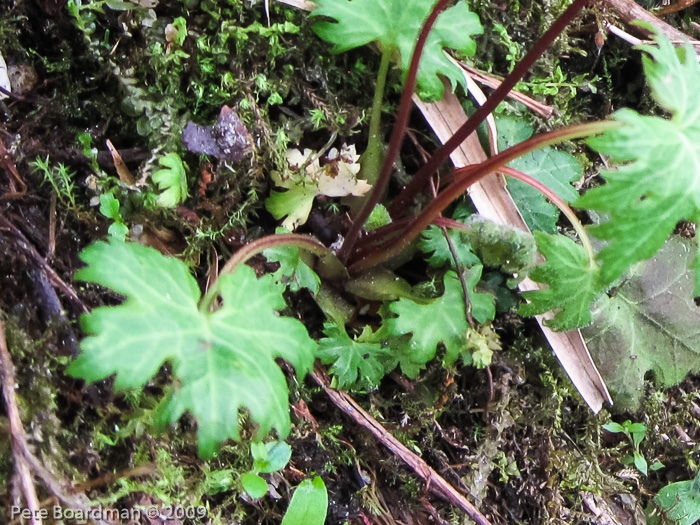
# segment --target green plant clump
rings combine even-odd
[[[308,235],[281,232],[248,242],[230,258],[205,296],[185,265],[154,250],[114,239],[87,247],[81,257],[88,265],[75,278],[104,286],[126,297],[120,306],[99,308],[82,317],[82,353],[69,368],[69,374],[94,381],[115,375],[115,388],[141,388],[167,363],[172,370],[172,385],[161,405],[159,423],[174,423],[187,411],[197,419],[200,455],[211,458],[225,439],[241,439],[240,410],[246,411],[257,442],[274,429],[280,441],[290,432],[287,380],[277,359],[288,361],[299,378],[310,371],[316,358],[329,365],[335,386],[364,391],[376,388],[384,376],[397,368],[413,378],[436,357],[448,368],[458,362],[486,368],[500,343],[490,324],[495,319],[497,290],[488,290],[481,278],[486,264],[504,270],[512,288],[529,271],[534,257],[531,237],[468,220],[463,222],[441,216],[479,179],[499,169],[543,193],[571,221],[581,243],[563,234],[536,232],[534,238],[545,261],[529,273],[543,288],[523,294],[522,315],[548,314],[550,327],[562,331],[580,328],[593,322],[592,303],[606,296],[635,263],[651,258],[664,244],[679,220],[700,221],[699,118],[694,89],[700,82],[700,68],[691,45],[676,49],[663,35],[654,35],[658,47],[642,46],[644,69],[656,100],[672,118],[644,117],[630,110],[620,110],[612,120],[555,131],[514,144],[481,163],[453,171],[420,210],[412,206],[418,194],[425,193],[436,168],[493,107],[485,105],[422,167],[396,196],[386,193],[406,126],[414,87],[423,97],[440,98],[444,91],[439,74],[459,84],[461,78],[442,52],[444,47],[472,54],[482,24],[463,1],[439,14],[448,2],[376,0],[323,0],[312,16],[315,31],[339,53],[373,41],[380,44],[382,55],[368,135],[368,145],[355,168],[339,176],[330,157],[325,178],[355,187],[361,178],[372,188],[365,193],[346,191],[353,223],[333,250]],[[565,201],[575,199],[518,170],[518,161],[541,147],[586,137],[590,146],[621,164],[605,173],[606,184],[574,200],[573,207],[605,213],[606,221],[585,229]],[[318,173],[307,179],[299,174],[319,159],[306,156],[293,183],[281,175],[278,180],[288,191],[274,194],[272,212],[292,229],[304,221],[316,195],[340,195],[315,190],[328,181]],[[386,148],[381,121],[384,84],[391,60],[399,62],[406,84],[393,133]],[[304,324],[290,316],[283,293],[305,289],[326,317],[322,335],[314,342]],[[176,206],[187,194],[184,169],[177,154],[167,154],[156,177],[164,206]],[[576,0],[530,53],[523,57],[493,97],[504,96],[536,58],[586,3]],[[417,256],[428,260],[423,280],[412,286],[392,271],[400,264]],[[258,277],[245,263],[260,254],[279,266],[273,275]],[[638,451],[641,429],[622,425],[618,430],[631,437],[635,466],[647,470]],[[258,465],[244,483],[251,494],[260,495],[266,487],[257,474],[267,469]],[[378,306],[368,320],[355,313],[347,298]],[[363,233],[363,225],[380,204],[387,218]],[[316,480],[303,484],[296,494],[322,490]],[[609,243],[597,254],[590,234]],[[700,262],[695,261],[696,290],[700,289]],[[298,515],[293,499],[289,515]],[[301,192],[305,209],[297,210]],[[313,254],[314,258],[301,257],[300,250]],[[112,204],[109,217],[118,221]],[[517,469],[502,469],[516,477]],[[700,361],[687,365],[699,369]]]

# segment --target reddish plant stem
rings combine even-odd
[[[367,219],[372,211],[379,202],[388,185],[396,157],[397,157],[406,131],[412,105],[412,96],[416,84],[419,61],[429,34],[439,15],[445,10],[452,0],[439,0],[424,23],[414,49],[401,98],[398,115],[378,179],[366,203],[355,219],[347,233],[342,247],[338,254],[341,261],[346,262],[358,238]]]
[[[509,167],[502,167],[499,171],[503,174],[514,178],[520,180],[534,188],[547,197],[566,217],[570,222],[578,235],[585,250],[591,265],[595,265],[595,253],[588,235],[584,227],[574,212],[568,204],[552,190],[544,184],[536,179],[522,172]]]
[[[239,265],[244,263],[254,256],[262,252],[267,249],[283,246],[296,246],[312,253],[322,258],[330,258],[334,257],[328,248],[312,237],[296,234],[274,234],[263,237],[245,245],[230,258],[219,273],[219,277],[226,274],[233,273]],[[217,278],[202,299],[199,307],[201,312],[207,312],[212,306],[219,293],[219,279]]]
[[[573,20],[584,7],[589,4],[591,0],[575,0],[573,4],[562,14],[535,44],[532,48],[487,100],[485,104],[479,107],[476,111],[445,144],[436,151],[431,158],[414,176],[411,181],[396,198],[389,208],[390,216],[397,216],[406,210],[417,194],[421,192],[426,185],[430,177],[449,156],[505,98],[508,94],[530,69],[535,62]]]
[[[368,236],[364,238],[362,243],[353,254],[353,259],[360,259],[379,247],[389,241],[390,237],[410,225],[413,218],[409,217],[405,217],[379,229],[372,231]],[[453,219],[438,216],[433,219],[432,224],[437,226],[450,228],[468,232],[473,231],[470,227]]]
[[[614,121],[605,121],[581,125],[551,132],[529,139],[510,148],[490,158],[477,166],[470,166],[452,171],[454,181],[433,200],[409,225],[403,233],[392,238],[384,245],[361,257],[354,258],[348,266],[349,273],[353,274],[377,265],[395,256],[411,243],[450,203],[458,197],[471,185],[490,173],[498,170],[512,160],[532,150],[563,141],[589,136],[609,130],[621,127],[621,123]]]

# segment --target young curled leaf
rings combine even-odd
[[[174,153],[170,153],[159,159],[159,163],[162,168],[153,173],[152,178],[153,182],[157,184],[158,188],[162,190],[157,200],[158,204],[164,207],[170,208],[174,207],[184,201],[188,196],[186,175],[184,165],[178,154]]]

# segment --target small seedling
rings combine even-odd
[[[622,433],[628,438],[632,447],[632,454],[627,454],[620,459],[620,462],[625,465],[634,464],[639,471],[646,476],[648,473],[648,465],[646,460],[639,450],[640,444],[646,436],[647,427],[640,423],[633,423],[628,419],[622,424],[612,422],[602,425],[604,429],[612,433]],[[661,462],[656,461],[649,468],[653,471],[665,467]]]
[[[109,235],[123,242],[129,231],[128,227],[124,223],[123,218],[120,212],[120,202],[110,193],[105,193],[100,196],[100,206],[99,210],[102,215],[113,221],[108,230]]]
[[[257,442],[251,443],[251,454],[253,458],[253,466],[252,470],[244,474],[241,479],[244,490],[254,499],[258,499],[264,497],[268,490],[267,482],[258,474],[275,472],[284,468],[291,457],[291,448],[285,441],[273,441],[265,444]]]

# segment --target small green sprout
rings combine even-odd
[[[628,419],[622,424],[612,422],[602,425],[604,429],[612,433],[623,433],[629,440],[633,449],[632,455],[627,454],[620,459],[621,463],[625,465],[634,464],[639,471],[646,476],[648,475],[648,467],[653,471],[664,467],[663,463],[656,461],[649,467],[646,460],[639,450],[640,444],[645,437],[647,427],[641,423],[633,423]]]
[[[285,441],[273,441],[265,444],[258,442],[251,443],[251,454],[253,458],[253,466],[252,470],[244,474],[241,479],[244,490],[252,497],[256,499],[264,497],[268,490],[267,482],[258,473],[270,473],[278,471],[285,467],[291,457],[291,448]]]

